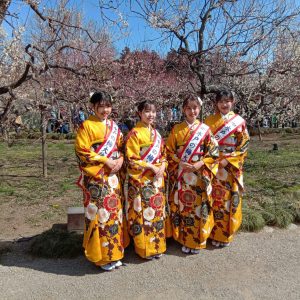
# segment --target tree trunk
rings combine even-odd
[[[41,121],[42,129],[42,157],[43,175],[46,179],[47,177],[47,152],[46,135],[46,120],[45,115],[46,113],[45,108],[41,108]]]
[[[260,125],[260,124],[259,120],[257,123],[258,127],[259,139],[261,141],[262,141],[262,137]]]

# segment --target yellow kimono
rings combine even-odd
[[[85,217],[84,239],[83,244],[85,251],[86,258],[98,265],[104,265],[110,262],[122,259],[124,255],[124,248],[128,243],[128,239],[123,239],[124,226],[122,209],[122,190],[119,178],[119,174],[110,174],[110,170],[105,164],[108,158],[115,159],[119,158],[121,154],[119,150],[122,144],[122,135],[114,122],[107,120],[102,122],[95,116],[91,116],[78,128],[75,144],[75,151],[78,158],[81,175],[78,184],[82,189],[84,197]],[[114,131],[115,143],[113,143],[113,127]],[[107,151],[107,155],[101,155]]]
[[[166,237],[168,234],[167,226],[168,212],[168,206],[166,206],[165,189],[164,178],[155,178],[154,174],[151,170],[146,168],[148,163],[144,158],[147,153],[151,154],[157,137],[153,128],[149,129],[142,122],[138,122],[136,126],[128,133],[126,144],[126,157],[128,165],[127,169],[128,173],[128,185],[126,206],[127,220],[130,235],[133,237],[136,253],[143,258],[160,254],[166,251]],[[166,163],[163,140],[158,148],[156,159],[153,163],[159,168],[163,162]]]
[[[228,165],[224,168],[220,168],[213,182],[213,190],[212,195],[214,200],[213,209],[214,213],[215,225],[211,233],[210,238],[217,241],[227,243],[231,242],[233,238],[233,234],[238,230],[242,221],[242,199],[241,194],[244,188],[243,185],[243,165],[245,160],[250,138],[249,137],[245,122],[242,118],[237,116],[243,121],[240,126],[237,126],[228,136],[221,140],[219,145],[220,153],[219,161],[225,158],[228,162]],[[204,121],[211,129],[214,135],[219,133],[232,118],[236,116],[234,112],[230,112],[225,116],[223,116],[219,113],[210,116]]]
[[[185,121],[174,126],[169,136],[166,144],[168,163],[168,170],[170,178],[170,194],[169,201],[171,209],[171,214],[173,238],[181,244],[192,249],[201,249],[206,247],[206,241],[213,227],[212,199],[211,194],[211,182],[212,178],[217,171],[218,166],[215,162],[215,158],[218,157],[218,146],[210,130],[206,127],[206,133],[201,140],[197,142],[195,151],[190,154],[190,164],[203,160],[204,164],[197,172],[185,172],[180,176],[179,164],[182,160],[181,154],[189,145],[189,140],[195,135],[196,128],[190,128]],[[196,121],[195,127],[200,125],[200,121]]]

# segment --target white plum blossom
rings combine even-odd
[[[98,207],[93,203],[89,203],[87,207],[85,209],[85,215],[87,219],[91,220],[95,220],[96,215],[98,210]]]
[[[105,208],[100,208],[98,211],[98,215],[100,223],[105,223],[109,220],[110,214]]]
[[[143,213],[144,219],[147,219],[145,220],[150,221],[154,219],[155,215],[155,210],[153,208],[149,207],[145,209]]]

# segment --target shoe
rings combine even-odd
[[[191,249],[191,254],[199,254],[200,252],[200,250],[198,249]]]
[[[155,257],[153,256],[147,256],[149,257],[145,257],[145,259],[150,260],[151,260]]]
[[[218,247],[220,247],[220,242],[213,240],[211,242],[213,246]]]
[[[229,247],[230,245],[230,244],[228,241],[227,243],[223,242],[225,243],[220,243],[220,247]]]
[[[161,254],[158,254],[154,256],[155,259],[159,259],[163,256],[162,252]]]
[[[191,249],[185,246],[182,246],[182,249],[181,249],[183,253],[187,254],[190,253]]]
[[[121,261],[119,260],[120,261],[115,261],[110,264],[112,265],[116,268],[118,268],[123,265]]]
[[[110,271],[114,269],[115,269],[115,267],[112,263],[108,263],[108,264],[100,266],[101,268],[102,269],[106,271]]]

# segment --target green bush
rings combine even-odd
[[[250,208],[244,208],[243,211],[243,218],[241,228],[242,230],[247,231],[253,232],[261,230],[265,225],[265,221],[261,214],[258,210]]]

